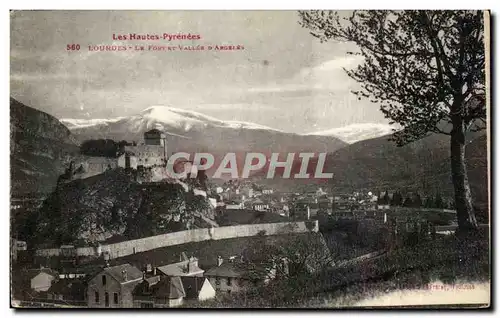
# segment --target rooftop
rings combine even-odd
[[[179,262],[158,267],[157,269],[164,274],[168,276],[184,276],[188,274],[190,275],[201,274],[205,271],[199,267],[198,268],[197,259],[194,261],[187,260]],[[191,261],[191,268],[188,266]]]
[[[230,277],[240,277],[244,274],[244,270],[235,263],[228,262],[224,262],[219,266],[212,267],[212,268],[205,272],[205,276],[209,276]]]
[[[121,284],[136,280],[143,277],[143,273],[137,268],[127,263],[119,265],[105,268],[103,270],[114,278]],[[126,279],[123,278],[125,278],[122,272],[126,272]]]
[[[180,277],[164,277],[156,284],[152,286],[152,292],[155,297],[160,298],[176,299],[187,296]]]

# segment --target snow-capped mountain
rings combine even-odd
[[[60,122],[64,124],[68,129],[87,127],[101,124],[105,124],[110,122],[114,122],[118,121],[124,117],[117,117],[119,118],[109,119],[68,119],[70,118],[64,119],[60,119]]]
[[[338,138],[345,142],[350,144],[367,139],[371,139],[391,134],[394,132],[395,126],[388,125],[384,124],[370,123],[363,123],[359,124],[354,124],[343,127],[337,128],[321,131],[309,133],[305,135],[330,136]]]
[[[105,120],[85,120],[65,119],[61,121],[68,125],[74,137],[80,142],[89,139],[109,139],[142,142],[144,132],[154,128],[161,130],[167,134],[168,152],[211,152],[217,159],[229,152],[240,154],[251,152],[269,153],[332,152],[344,146],[344,142],[333,136],[325,136],[305,135],[285,132],[272,128],[257,124],[239,121],[225,121],[193,111],[163,106],[152,106],[132,116]]]
[[[241,129],[255,129],[280,131],[276,129],[262,125],[240,121],[223,121],[216,118],[193,111],[164,106],[151,106],[138,114],[130,117],[121,117],[110,119],[60,119],[70,129],[76,129],[97,126],[105,126],[119,122],[127,122],[130,129],[140,132],[144,129],[155,128],[168,131],[170,130],[178,132],[188,132],[192,130],[197,130],[204,129],[208,127],[215,127]]]

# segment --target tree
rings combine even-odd
[[[287,232],[285,230],[280,236],[280,241],[264,235],[258,235],[253,241],[245,250],[242,263],[238,264],[250,279],[259,280],[265,277],[270,278],[284,278],[291,280],[302,277],[307,277],[312,273],[321,271],[334,264],[334,260],[322,236],[315,233],[309,233],[301,235],[293,234],[283,234]]]
[[[403,198],[400,192],[398,191],[394,193],[391,201],[391,205],[394,206],[402,206],[403,204]]]
[[[390,203],[390,199],[389,196],[387,189],[386,191],[383,198],[383,203],[384,205],[388,205]]]
[[[413,207],[413,200],[409,197],[407,197],[404,202],[403,205],[403,207]]]
[[[422,207],[422,201],[421,197],[417,192],[414,196],[413,200],[413,204],[412,206],[416,208]]]
[[[431,197],[427,197],[425,200],[424,207],[427,208],[433,208],[434,206],[433,198]]]
[[[347,74],[361,85],[361,90],[352,92],[360,98],[369,98],[373,102],[379,104],[384,115],[394,123],[401,125],[403,129],[394,133],[393,139],[399,146],[422,138],[431,133],[440,133],[450,136],[450,161],[459,229],[465,231],[478,228],[474,213],[465,160],[466,132],[471,131],[478,131],[485,128],[486,109],[485,104],[485,59],[483,11],[377,11],[354,11],[349,17],[341,18],[337,12],[317,11],[299,11],[301,25],[310,29],[312,35],[323,41],[332,40],[351,42],[355,43],[359,50],[350,54],[362,56],[365,60],[354,70],[346,70]]]

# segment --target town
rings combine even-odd
[[[14,301],[23,306],[117,308],[157,308],[187,306],[213,299],[221,295],[225,297],[279,279],[286,279],[293,262],[290,255],[279,258],[282,265],[257,262],[263,269],[257,275],[248,268],[253,268],[249,249],[263,234],[271,244],[286,244],[282,239],[298,239],[298,243],[307,239],[299,237],[308,233],[317,236],[323,245],[318,251],[330,260],[324,266],[335,267],[344,262],[381,252],[408,239],[401,233],[417,233],[417,240],[454,232],[455,227],[453,206],[438,194],[434,197],[422,198],[418,193],[408,194],[404,199],[400,191],[335,193],[325,187],[315,186],[312,191],[285,192],[245,179],[210,182],[202,186],[186,177],[182,180],[174,180],[188,187],[192,185],[197,196],[207,199],[214,212],[214,219],[209,228],[195,228],[129,240],[112,238],[92,246],[77,246],[69,244],[45,248],[28,246],[27,242],[12,238],[13,284]],[[330,227],[347,221],[364,222],[374,229],[386,229],[392,238],[388,245],[381,246],[368,244],[354,253],[348,253],[333,260],[332,242],[327,238]],[[145,133],[144,145],[126,146],[126,153],[118,158],[115,168],[143,169],[142,164],[150,163],[150,169],[156,169],[166,162],[166,140],[160,132],[153,130]],[[27,202],[12,202],[11,210],[26,208]],[[147,179],[143,186],[154,184],[161,185],[166,181]],[[82,175],[75,174],[68,182],[88,176],[81,170]],[[108,170],[103,165],[101,171],[91,170],[93,177]],[[310,265],[306,271],[315,272],[314,266]],[[315,263],[308,255],[308,263]],[[281,272],[277,269],[281,266],[286,269]]]

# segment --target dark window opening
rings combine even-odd
[[[105,296],[105,307],[109,307],[109,295],[106,291]]]
[[[227,286],[231,286],[231,280],[232,282],[231,278],[227,278]]]
[[[99,303],[99,292],[96,291],[94,297],[95,295],[95,303]]]
[[[114,298],[114,304],[118,304],[118,293],[115,293],[113,294]]]
[[[102,277],[102,284],[103,286],[106,285],[106,277],[104,274]]]

